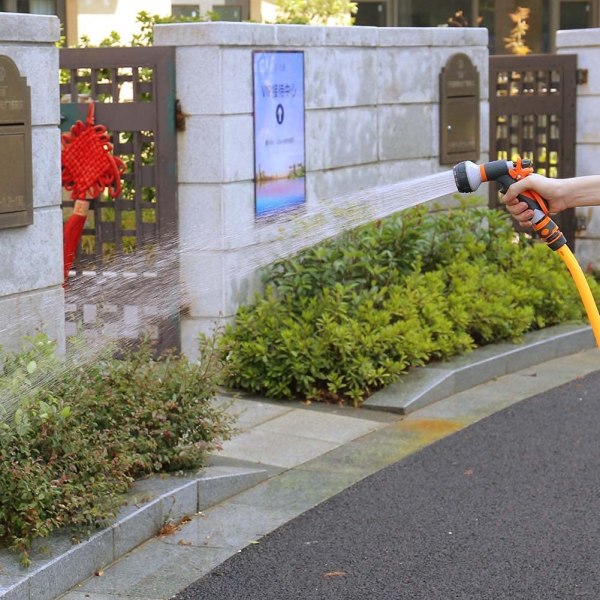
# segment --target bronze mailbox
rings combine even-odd
[[[453,164],[466,160],[478,161],[480,152],[480,114],[479,73],[467,55],[463,53],[458,53],[450,57],[440,74],[440,164]]]
[[[32,167],[30,90],[25,78],[21,76],[16,65],[9,57],[0,56],[0,229],[24,226],[33,223]]]

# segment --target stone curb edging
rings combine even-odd
[[[200,477],[183,479],[185,483],[181,484],[182,478],[152,479],[138,481],[137,492],[147,495],[157,486],[163,489],[159,495],[141,506],[125,507],[111,526],[34,567],[29,573],[22,569],[19,574],[2,571],[2,575],[10,579],[21,579],[5,588],[0,580],[0,599],[5,600],[53,600],[96,572],[109,565],[139,545],[157,535],[166,522],[176,522],[185,516],[196,514],[265,480],[268,475],[267,470],[229,467],[208,467],[201,471]]]
[[[559,325],[526,334],[520,344],[505,343],[490,345],[475,350],[471,354],[454,359],[446,363],[441,362],[414,369],[399,381],[375,393],[362,404],[364,408],[407,414],[450,396],[504,375],[557,358],[595,347],[595,342],[591,327],[582,325]]]

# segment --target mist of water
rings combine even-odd
[[[180,284],[179,263],[187,258],[202,260],[195,255],[211,257],[211,246],[203,232],[207,224],[187,226],[186,241],[177,236],[155,240],[134,253],[117,255],[98,270],[81,273],[69,279],[65,297],[67,314],[74,318],[66,334],[72,335],[83,329],[84,343],[77,344],[67,360],[46,373],[36,373],[33,379],[38,386],[50,383],[54,378],[67,376],[70,370],[89,363],[118,338],[135,339],[143,334],[156,335],[159,323],[177,313],[189,302]],[[432,175],[345,194],[321,203],[313,211],[309,210],[287,217],[285,222],[273,220],[260,223],[249,223],[246,229],[220,237],[221,248],[236,250],[235,257],[224,270],[219,262],[213,273],[205,268],[202,272],[202,285],[206,294],[220,289],[217,283],[225,277],[248,278],[259,269],[277,260],[291,256],[304,249],[343,232],[456,191],[452,170]],[[32,378],[25,378],[20,388],[14,375],[4,370],[12,385],[0,388],[0,419],[9,420],[22,396],[30,389]],[[0,327],[0,340],[14,338],[15,334],[23,330],[30,314]],[[257,238],[257,228],[259,243],[239,249],[240,240]],[[41,313],[54,309],[54,300],[49,297],[47,307],[40,307]],[[124,313],[119,320],[112,319],[119,305],[124,306]]]

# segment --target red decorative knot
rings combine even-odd
[[[111,197],[116,198],[121,193],[121,175],[125,170],[125,166],[122,160],[112,154],[113,147],[105,126],[94,124],[94,109],[95,105],[92,101],[89,106],[86,122],[77,121],[71,128],[70,132],[62,135],[62,185],[69,192],[72,200],[81,200],[92,197],[97,197],[106,187]]]

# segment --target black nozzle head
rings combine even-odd
[[[460,193],[469,193],[473,191],[470,184],[467,173],[467,168],[466,161],[456,164],[453,168],[453,172],[456,185],[457,189]]]

